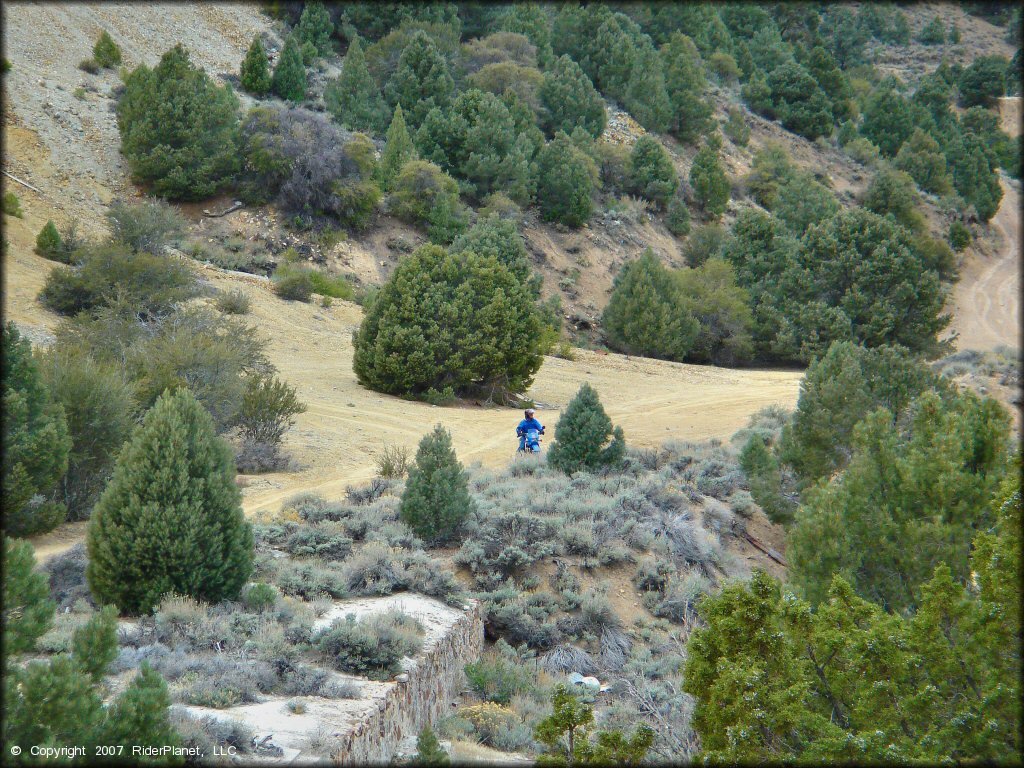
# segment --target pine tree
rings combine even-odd
[[[717,148],[711,143],[707,143],[696,155],[690,170],[689,181],[695,192],[698,204],[704,212],[716,219],[725,212],[730,195],[729,183],[719,160]]]
[[[261,42],[259,35],[255,35],[241,66],[240,75],[242,89],[255,96],[261,96],[267,94],[271,87],[271,76],[268,58]]]
[[[662,209],[666,206],[678,187],[678,178],[670,157],[660,142],[646,134],[637,140],[630,155],[629,182],[633,192],[653,202]]]
[[[99,683],[110,664],[118,655],[117,628],[117,612],[113,606],[104,606],[101,611],[93,615],[81,626],[74,631],[72,646],[72,656],[82,670],[88,674],[94,683]]]
[[[230,182],[239,165],[237,138],[239,118],[239,102],[229,86],[218,87],[203,70],[192,65],[187,52],[179,45],[163,55],[159,64],[151,70],[141,64],[126,78],[124,94],[117,106],[118,125],[121,136],[121,147],[135,180],[152,183],[152,192],[159,196],[185,200],[206,199]]]
[[[610,348],[629,354],[673,360],[683,360],[694,344],[699,331],[699,324],[691,314],[684,309],[676,281],[648,247],[640,258],[625,265],[616,277],[609,302],[602,316],[602,323]]]
[[[538,94],[543,108],[541,124],[548,135],[553,136],[560,131],[570,134],[578,125],[595,138],[599,137],[605,128],[607,117],[603,100],[588,77],[575,61],[563,54],[555,62],[551,69],[546,72]]]
[[[418,128],[432,108],[447,109],[451,101],[455,86],[446,61],[431,38],[421,30],[417,30],[401,53],[398,64],[385,89],[385,96],[391,106],[402,106],[411,128]]]
[[[442,766],[449,765],[450,761],[448,754],[441,746],[431,727],[428,723],[421,730],[417,739],[417,753],[414,761],[416,765],[425,766]]]
[[[451,539],[476,506],[468,492],[467,476],[453,449],[450,433],[439,424],[420,441],[414,464],[410,469],[401,500],[399,518],[422,539],[432,542],[442,542]]]
[[[32,354],[30,342],[20,334],[14,323],[9,322],[3,330],[3,356],[2,387],[3,409],[3,501],[4,528],[9,535],[24,536],[50,530],[64,520],[66,511],[62,506],[40,502],[65,472],[71,445],[63,409],[53,401],[45,386]]]
[[[52,259],[56,257],[62,251],[62,240],[53,221],[49,219],[40,231],[36,239],[35,252],[42,257]]]
[[[304,5],[296,30],[299,41],[304,44],[309,43],[315,47],[316,54],[326,56],[331,53],[331,36],[334,30],[334,26],[331,21],[329,12],[322,2],[315,0]]]
[[[625,443],[622,428],[617,426],[613,428],[612,423],[603,408],[596,392],[589,384],[584,383],[566,409],[556,426],[555,441],[548,454],[548,464],[568,475],[578,471],[591,471],[604,467],[616,467],[625,455]]]
[[[923,191],[939,195],[948,194],[951,190],[951,181],[947,173],[946,162],[938,144],[932,136],[918,128],[899,150],[895,160],[895,167],[909,174]]]
[[[383,189],[389,189],[392,182],[402,168],[408,161],[416,159],[416,151],[407,129],[401,105],[397,105],[395,109],[387,134],[385,144],[378,167],[378,173]]]
[[[5,661],[9,655],[28,652],[34,648],[37,640],[48,631],[53,622],[54,604],[50,598],[48,580],[44,574],[34,570],[35,561],[33,548],[28,542],[15,540],[4,536],[4,586],[3,597],[2,654]]]
[[[668,130],[682,141],[692,143],[712,127],[712,109],[705,96],[706,86],[701,58],[695,44],[689,37],[677,32],[672,35],[660,51],[665,82],[667,86],[671,114],[668,124]]]
[[[343,61],[341,75],[328,84],[324,93],[325,106],[337,122],[351,130],[364,131],[378,135],[386,118],[386,106],[379,88],[368,70],[359,37],[357,35],[350,44]]]
[[[594,720],[592,708],[583,702],[564,684],[558,684],[552,692],[552,714],[538,723],[534,730],[536,739],[547,747],[548,753],[557,760],[571,766],[575,762],[585,761],[589,732]]]
[[[212,419],[186,389],[161,396],[120,453],[112,479],[93,512],[87,535],[89,558],[87,581],[97,599],[117,605],[123,612],[135,614],[148,612],[164,594],[172,591],[212,602],[236,597],[252,571],[253,533],[241,510],[240,496],[234,481],[234,460],[229,446],[215,435]]]
[[[596,168],[592,160],[581,152],[564,133],[560,133],[539,152],[538,164],[537,202],[544,220],[557,221],[577,228],[589,219],[593,211],[592,195],[596,176]]]
[[[278,62],[274,69],[271,84],[273,92],[282,99],[296,103],[300,103],[305,100],[307,87],[307,76],[299,43],[295,36],[291,34],[286,41]]]
[[[144,743],[174,747],[179,745],[181,740],[171,724],[168,715],[171,701],[167,685],[163,678],[144,661],[137,675],[133,678],[128,687],[110,706],[102,731],[104,744],[129,744]]]

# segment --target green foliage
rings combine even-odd
[[[694,41],[682,33],[675,32],[660,50],[671,113],[667,129],[682,141],[692,144],[700,136],[708,132],[712,125],[712,108],[706,96],[706,84],[703,72],[703,64]]]
[[[925,45],[943,45],[946,41],[946,36],[944,24],[940,16],[936,14],[921,30],[917,36],[917,40]]]
[[[699,334],[700,327],[689,306],[684,309],[679,284],[648,247],[638,260],[627,263],[615,278],[611,296],[602,316],[602,323],[609,346],[619,351],[640,356],[677,360],[685,359],[693,347]]]
[[[392,107],[401,106],[411,127],[417,130],[433,107],[444,110],[449,106],[454,92],[454,83],[446,61],[431,38],[423,30],[418,30],[412,36],[402,52],[396,69],[385,87],[385,96]]]
[[[556,426],[555,441],[548,454],[548,463],[554,468],[567,474],[582,471],[593,471],[605,468],[615,468],[620,464],[625,453],[625,442],[622,427],[614,426],[601,405],[596,391],[585,382],[561,416]]]
[[[100,682],[111,662],[116,658],[118,652],[117,633],[117,610],[112,606],[104,606],[100,612],[93,615],[81,626],[74,631],[72,656],[82,670],[88,674],[94,683]]]
[[[492,653],[481,657],[476,661],[465,665],[466,678],[473,690],[486,701],[507,705],[516,694],[529,690],[533,681],[533,674],[521,664],[514,650],[503,640],[499,638]]]
[[[778,460],[768,448],[762,435],[753,434],[743,448],[739,458],[741,467],[747,476],[751,496],[764,511],[772,522],[778,524],[786,524],[791,522],[795,506],[792,501],[781,492],[782,482],[781,470]]]
[[[767,84],[771,91],[771,116],[777,117],[786,129],[812,140],[831,133],[834,120],[830,101],[807,70],[795,62],[789,62],[772,70],[767,76]]]
[[[633,192],[653,202],[660,208],[664,208],[672,197],[678,187],[678,179],[672,160],[660,142],[646,134],[637,140],[630,155],[629,176],[629,184]]]
[[[278,61],[274,69],[271,81],[271,88],[274,94],[283,99],[295,103],[300,103],[305,100],[308,85],[306,73],[299,42],[295,36],[291,35],[286,40]]]
[[[841,575],[859,596],[878,602],[889,611],[909,611],[920,605],[920,587],[939,563],[945,563],[959,582],[968,580],[971,540],[977,529],[988,527],[986,505],[1005,470],[1008,445],[1009,416],[997,402],[966,394],[945,405],[935,393],[925,393],[913,404],[907,426],[895,425],[893,414],[884,408],[873,412],[853,430],[851,458],[841,480],[808,490],[786,539],[791,578],[813,603],[825,598],[833,574]]]
[[[96,42],[93,49],[93,59],[98,66],[102,68],[113,68],[122,63],[122,53],[119,47],[114,41],[106,30],[103,30]]]
[[[399,518],[422,539],[431,542],[441,542],[451,539],[476,507],[468,491],[467,476],[454,451],[449,432],[439,424],[420,441],[414,464],[410,467],[399,511]]]
[[[411,160],[403,165],[392,185],[392,194],[389,200],[390,211],[399,218],[414,223],[423,223],[429,220],[431,211],[444,201],[453,206],[458,203],[458,186],[456,182],[433,163],[420,160]]]
[[[271,375],[263,374],[252,376],[248,379],[246,389],[242,398],[237,423],[237,427],[242,438],[252,442],[268,444],[279,444],[285,431],[294,424],[294,416],[306,412],[306,405],[297,399],[295,388]]]
[[[3,364],[2,385],[3,409],[3,487],[4,527],[7,535],[26,536],[50,530],[64,520],[66,512],[63,507],[45,503],[41,496],[48,493],[66,470],[71,442],[63,409],[52,397],[32,355],[30,342],[20,334],[14,323],[8,322],[3,331]]]
[[[280,596],[279,591],[271,584],[259,582],[250,586],[242,595],[242,600],[245,606],[251,610],[259,612],[272,608],[277,603]]]
[[[667,206],[665,221],[666,226],[671,233],[678,237],[686,236],[690,231],[690,216],[688,207],[685,200],[680,193],[673,195]]]
[[[716,219],[725,212],[730,196],[730,188],[729,183],[719,159],[718,150],[714,145],[709,143],[702,147],[695,157],[689,175],[689,181],[694,190],[698,204],[704,213]]]
[[[1006,74],[1008,70],[1008,61],[1002,56],[981,56],[974,59],[970,65],[962,70],[957,84],[960,104],[965,107],[978,106],[990,107],[995,104],[995,100],[1006,94]]]
[[[359,36],[351,41],[343,62],[341,75],[328,83],[324,93],[325,104],[335,121],[350,129],[378,134],[383,130],[387,117],[387,110],[381,91],[368,70]]]
[[[55,259],[63,253],[63,243],[55,225],[52,220],[48,220],[39,233],[36,239],[35,252],[44,258]]]
[[[776,199],[775,212],[778,217],[795,236],[801,236],[813,225],[828,220],[839,212],[841,206],[832,191],[814,179],[812,174],[805,172],[798,172],[779,187]]]
[[[136,408],[134,400],[135,390],[119,367],[109,362],[95,359],[83,350],[57,346],[38,356],[38,363],[43,380],[54,401],[63,407],[71,443],[67,469],[55,489],[54,495],[68,509],[68,518],[72,520],[86,519],[106,482],[117,452],[128,436],[134,423]]]
[[[3,640],[3,656],[6,670],[6,660],[10,655],[33,651],[37,640],[47,632],[52,624],[55,605],[49,597],[49,586],[45,575],[34,570],[35,560],[33,547],[28,542],[15,540],[5,535],[4,542]]]
[[[258,34],[254,38],[241,65],[240,72],[241,87],[247,92],[255,96],[263,96],[269,92],[272,84],[268,58]]]
[[[299,21],[295,29],[299,42],[313,44],[318,55],[326,56],[332,52],[331,37],[334,31],[334,26],[331,21],[329,11],[322,2],[316,1],[305,3]]]
[[[147,612],[169,591],[214,601],[236,598],[252,570],[253,533],[241,510],[239,491],[235,485],[233,459],[229,447],[214,434],[213,421],[187,390],[161,395],[118,456],[113,477],[92,513],[87,536],[89,562],[86,575],[91,590],[99,600],[117,605],[121,611],[134,614]]]
[[[135,181],[150,184],[153,194],[173,199],[197,200],[209,197],[228,185],[238,167],[237,135],[239,102],[228,86],[218,87],[203,70],[193,66],[185,49],[178,45],[163,55],[154,70],[140,64],[125,80],[125,91],[117,107],[117,116],[121,139],[121,148]]]
[[[945,391],[943,380],[926,365],[902,348],[886,346],[870,349],[847,342],[836,342],[830,346],[824,356],[812,362],[801,384],[801,392],[792,422],[783,433],[782,457],[795,471],[805,487],[843,468],[850,455],[854,427],[872,412],[884,406],[896,419],[904,419],[912,401],[928,390]]]
[[[597,172],[594,162],[577,148],[569,137],[559,132],[552,141],[547,143],[539,155],[537,164],[538,168],[537,201],[544,220],[559,222],[573,227],[579,227],[589,219],[593,210],[592,198]]]
[[[912,135],[920,119],[919,114],[912,103],[898,94],[890,81],[886,81],[871,93],[863,110],[863,118],[859,129],[862,136],[866,138],[876,145],[885,157],[894,157],[902,146]]]
[[[953,185],[957,193],[974,208],[980,218],[984,221],[989,221],[997,212],[1003,194],[999,181],[999,177],[981,139],[975,135],[968,133],[962,136],[955,133],[950,139],[946,148],[946,158],[953,180]]]
[[[743,113],[739,107],[734,106],[729,108],[727,121],[722,126],[723,133],[738,147],[745,147],[749,142],[751,132]]]
[[[603,132],[607,118],[604,102],[583,70],[568,56],[562,54],[545,74],[539,90],[539,96],[542,107],[540,122],[548,136],[555,136],[559,131],[570,135],[576,127],[581,127],[596,139]]]
[[[420,766],[444,766],[450,763],[448,754],[441,746],[429,724],[421,729],[417,739],[417,751],[413,764]]]
[[[688,355],[689,359],[721,365],[734,365],[750,358],[753,351],[751,332],[754,326],[749,294],[746,290],[737,286],[734,271],[730,264],[718,258],[712,258],[695,268],[679,270],[674,276],[679,286],[679,313],[694,318],[700,327]]]
[[[453,242],[449,249],[450,253],[456,254],[469,251],[481,256],[493,256],[523,283],[529,286],[537,298],[539,298],[541,280],[540,275],[534,272],[528,256],[525,243],[514,222],[502,219],[493,214],[488,216],[481,216],[471,228]]]
[[[781,186],[794,178],[796,171],[785,147],[778,142],[770,141],[755,154],[750,173],[745,179],[746,185],[755,201],[769,210],[774,210],[777,204],[778,191]]]
[[[19,199],[15,193],[7,190],[3,195],[3,214],[20,218],[24,217],[21,209]]]
[[[160,200],[145,200],[138,203],[128,203],[118,200],[111,204],[106,214],[110,229],[112,239],[128,246],[135,252],[143,252],[159,256],[164,253],[165,246],[169,245],[181,237],[187,229],[185,220],[175,208]]]
[[[726,232],[720,224],[710,223],[697,227],[687,241],[683,251],[684,257],[688,266],[693,267],[699,267],[709,259],[720,255],[725,241]]]
[[[387,134],[385,144],[378,167],[379,177],[384,188],[389,189],[392,181],[407,162],[416,158],[416,151],[407,129],[400,104],[395,109]]]
[[[966,225],[959,221],[955,220],[950,225],[948,235],[949,243],[956,252],[962,252],[971,242],[971,234]]]
[[[895,167],[909,174],[923,191],[939,195],[948,194],[952,188],[950,179],[947,173],[945,158],[940,150],[939,144],[929,134],[918,128],[902,146],[895,159]]]
[[[313,292],[312,270],[304,266],[284,262],[275,269],[272,280],[273,290],[278,297],[286,300],[308,302]]]
[[[403,657],[416,655],[422,645],[423,628],[415,619],[400,613],[371,615],[358,622],[352,613],[336,620],[312,641],[337,669],[379,680],[388,679],[400,670],[399,662]]]
[[[56,313],[72,316],[84,311],[94,313],[115,303],[128,304],[144,319],[166,314],[177,304],[196,295],[198,288],[195,275],[186,263],[178,257],[134,253],[124,244],[113,243],[88,248],[79,253],[80,264],[75,267],[55,267],[48,275],[38,299]]]
[[[424,246],[402,260],[367,312],[355,338],[354,368],[360,382],[377,391],[419,397],[448,388],[460,395],[481,395],[491,399],[509,399],[527,386],[542,362],[539,334],[542,327],[530,288],[494,256],[482,256],[468,252],[449,255],[439,246]]]
[[[922,232],[927,226],[923,215],[918,208],[918,200],[911,177],[907,174],[883,166],[874,176],[868,186],[862,204],[865,209],[883,216],[889,216],[902,225],[915,232]]]

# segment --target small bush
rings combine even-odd
[[[337,298],[350,301],[354,299],[355,293],[351,284],[345,276],[329,276],[314,270],[310,275],[312,293],[328,298]]]
[[[63,244],[55,224],[52,220],[48,220],[39,233],[36,239],[35,252],[36,254],[48,259],[63,260],[58,258],[63,252]]]
[[[403,613],[374,614],[358,622],[352,613],[334,622],[330,627],[319,634],[313,642],[338,670],[367,676],[373,679],[386,679],[399,671],[401,658],[416,654],[422,646],[423,627],[414,619]]]
[[[272,280],[275,294],[282,299],[295,301],[308,302],[313,292],[313,271],[306,268],[285,263],[278,266],[274,273]]]
[[[79,62],[78,68],[90,74],[97,74],[101,68],[99,64],[92,57]]]
[[[401,479],[406,476],[410,463],[410,452],[407,446],[400,446],[392,444],[385,444],[379,455],[375,457],[375,461],[377,476],[388,479]]]
[[[697,227],[688,239],[682,253],[688,265],[692,267],[699,267],[709,259],[717,256],[721,253],[722,245],[725,239],[725,231],[722,226],[713,223]]]
[[[513,649],[503,640],[499,640],[493,652],[480,657],[478,661],[466,665],[464,671],[471,688],[486,701],[507,705],[515,694],[528,690],[531,686],[533,677],[530,671],[520,663]]]
[[[518,715],[510,708],[491,702],[486,702],[478,705],[466,706],[458,708],[458,716],[470,722],[479,741],[487,746],[496,747],[506,734],[516,729],[520,722]]]
[[[964,251],[971,241],[971,234],[966,225],[959,221],[955,220],[950,225],[948,235],[949,244],[958,253]]]
[[[121,64],[122,60],[122,55],[121,50],[105,29],[101,33],[93,48],[93,59],[98,66],[104,68],[113,68]]]
[[[137,203],[128,203],[120,200],[112,203],[106,214],[110,227],[112,238],[127,245],[134,251],[162,255],[165,247],[178,240],[186,229],[185,221],[175,208],[162,200],[147,200]]]
[[[15,193],[9,191],[4,193],[3,198],[3,214],[13,216],[20,218],[24,217],[21,209],[19,199]]]
[[[278,590],[272,585],[264,583],[256,583],[249,586],[244,592],[242,596],[242,603],[250,610],[261,612],[273,608],[276,604],[280,596]]]
[[[266,442],[243,439],[235,451],[235,464],[237,471],[241,474],[250,474],[254,475],[287,470],[291,463],[288,456],[282,451],[279,443]]]
[[[235,289],[230,291],[220,293],[216,300],[217,309],[226,314],[239,315],[246,314],[250,311],[251,301],[248,295],[243,291],[239,289]]]

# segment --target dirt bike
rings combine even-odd
[[[525,434],[519,436],[519,447],[516,454],[537,453],[541,453],[540,441],[540,437],[544,432],[544,430],[529,429]]]

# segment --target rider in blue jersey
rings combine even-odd
[[[545,428],[535,417],[535,410],[531,408],[524,412],[525,417],[518,425],[516,429],[516,433],[520,440],[519,450],[525,450],[527,434],[529,431],[534,430],[539,434],[543,434]]]

